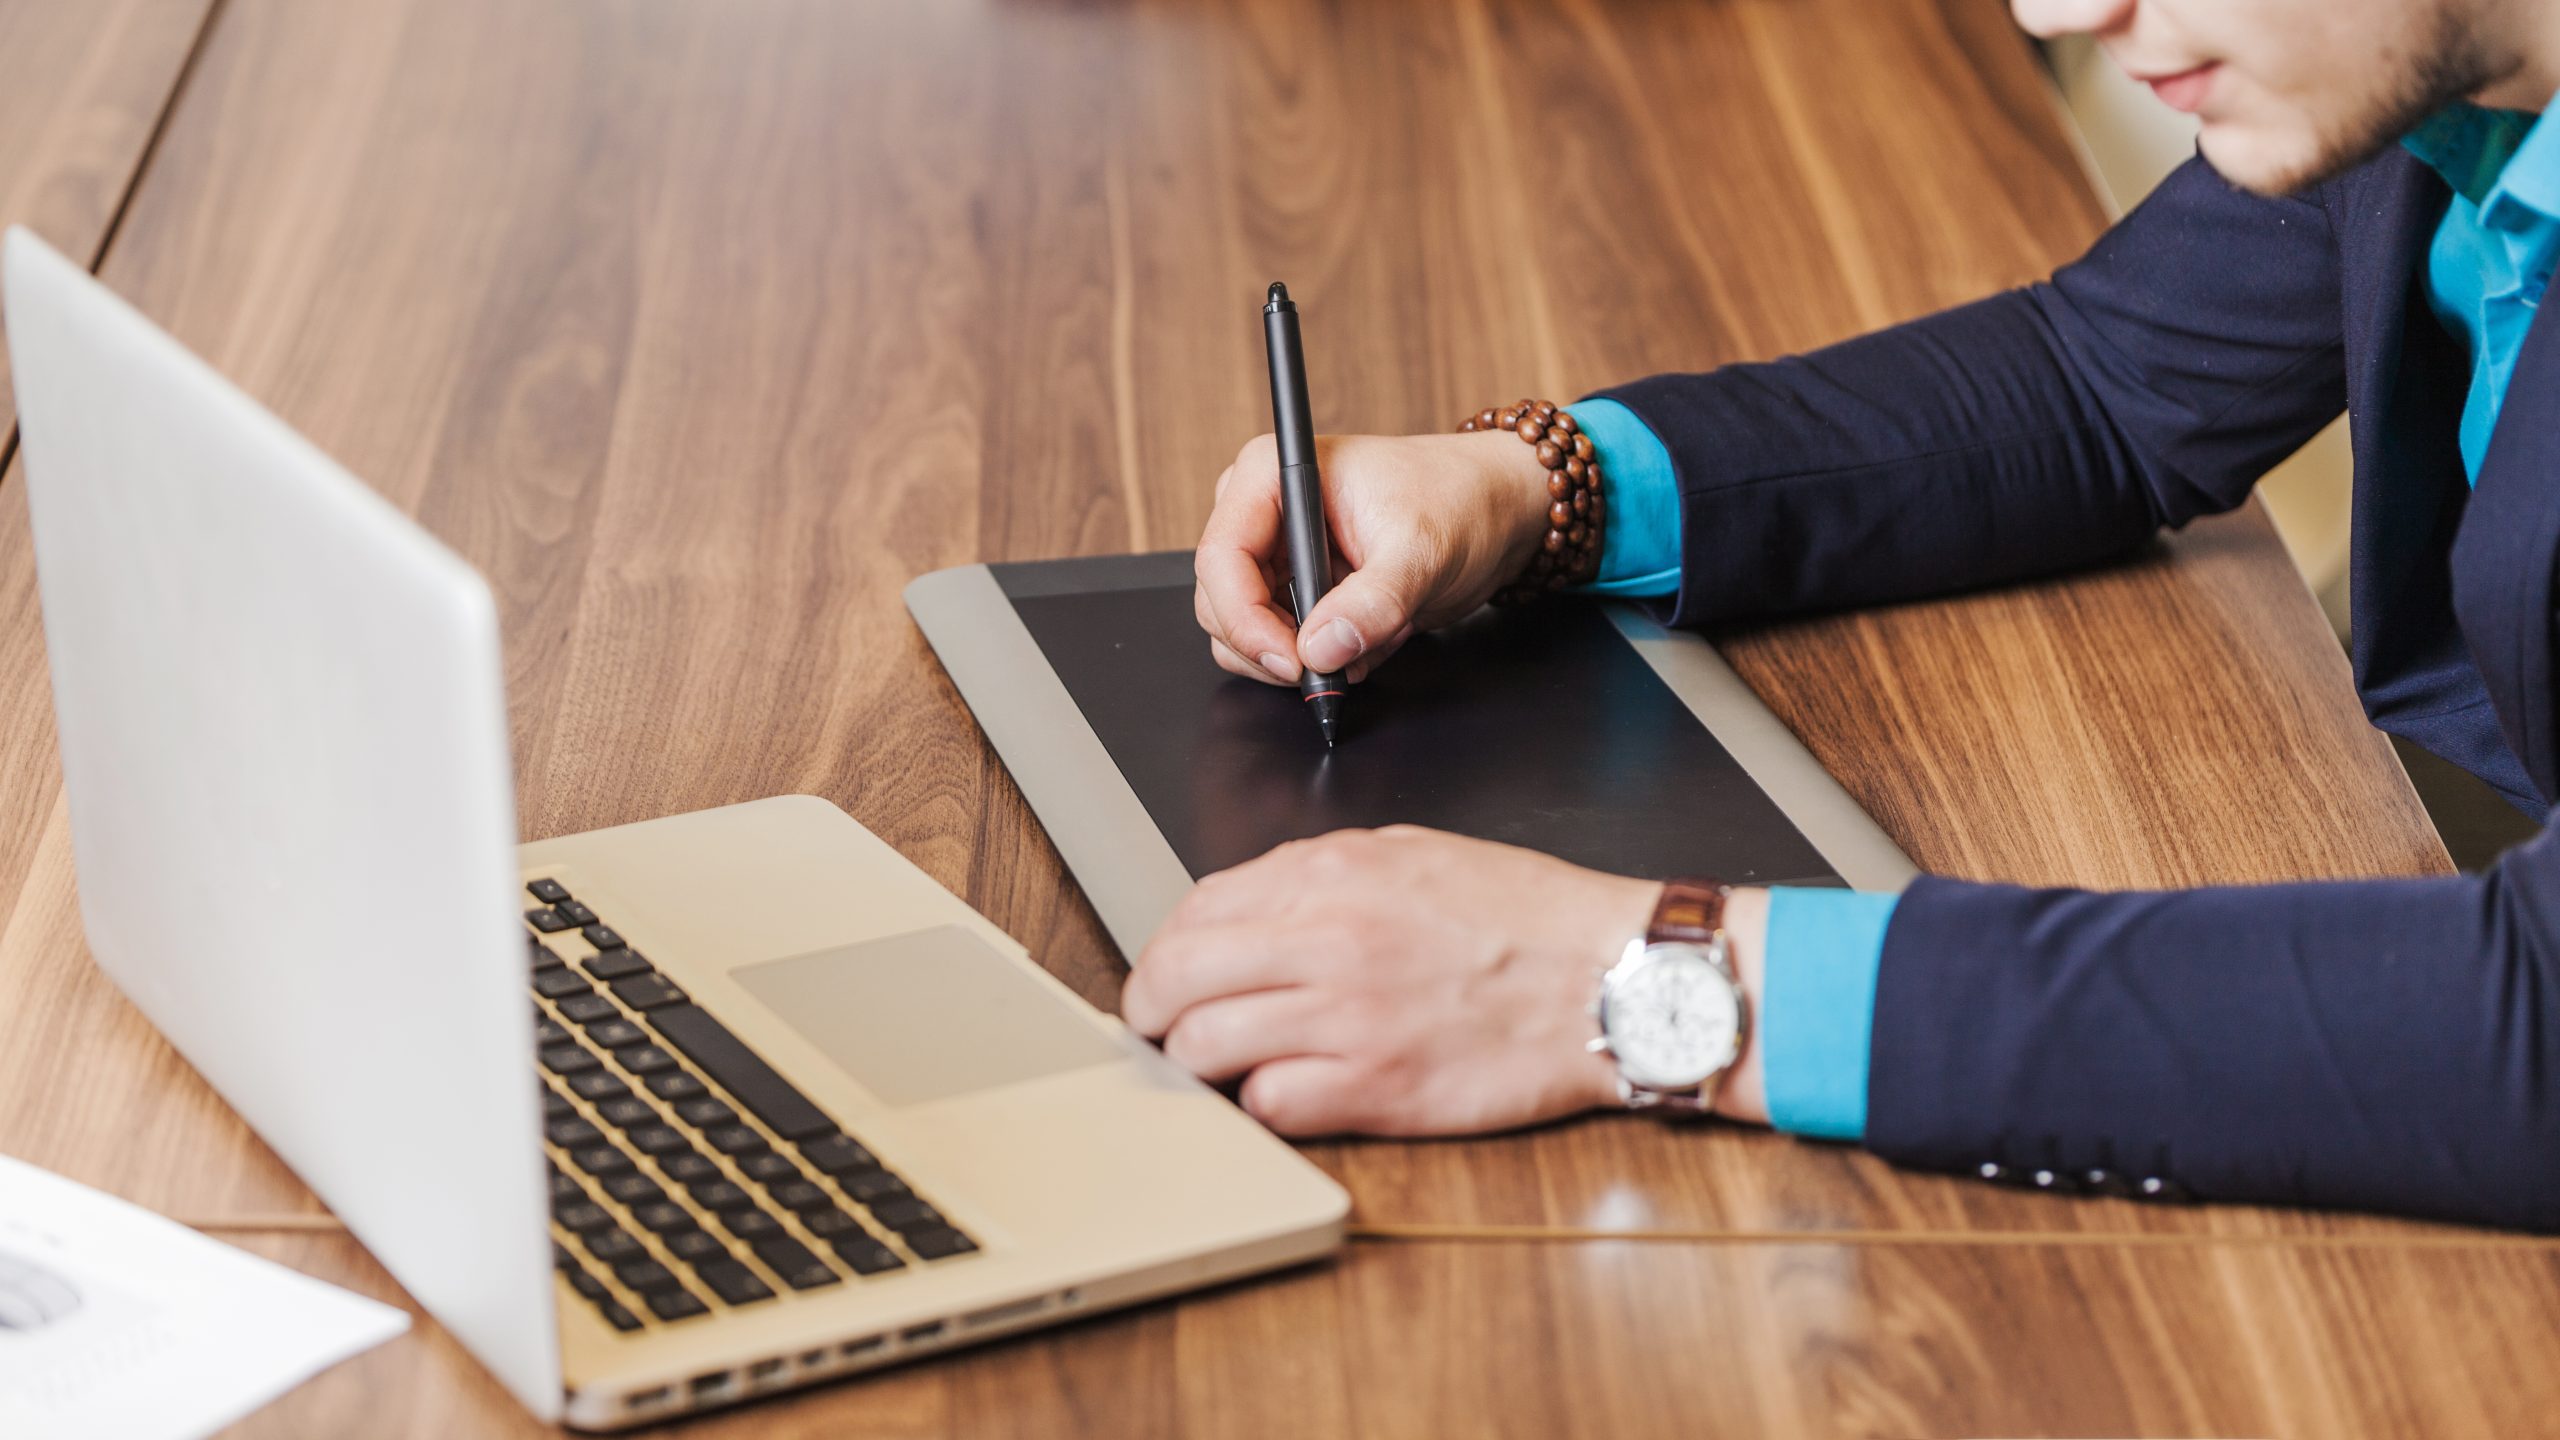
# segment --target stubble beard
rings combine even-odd
[[[2497,62],[2482,42],[2472,16],[2476,5],[2440,0],[2413,29],[2404,50],[2379,69],[2384,85],[2342,114],[2322,118],[2309,149],[2302,156],[2255,175],[2230,177],[2246,188],[2270,195],[2288,194],[2340,175],[2395,144],[2430,116],[2494,83],[2515,67]]]

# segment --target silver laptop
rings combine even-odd
[[[785,797],[517,846],[496,610],[478,573],[76,267],[23,231],[5,242],[5,308],[82,910],[95,960],[418,1300],[540,1418],[603,1430],[732,1402],[1323,1255],[1338,1244],[1348,1199],[1325,1175],[1031,963],[1021,947],[825,800]]]

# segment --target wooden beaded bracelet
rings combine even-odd
[[[1602,471],[1592,443],[1569,412],[1545,400],[1523,399],[1498,409],[1489,408],[1469,417],[1457,428],[1461,433],[1508,430],[1535,448],[1539,462],[1548,470],[1548,529],[1524,574],[1495,594],[1497,603],[1518,603],[1572,584],[1587,583],[1598,574],[1605,517]]]

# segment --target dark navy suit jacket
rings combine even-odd
[[[2053,280],[1797,358],[1645,380],[1613,391],[1664,439],[1681,474],[1684,581],[1673,617],[1681,623],[1886,601],[2081,566],[2129,551],[2163,528],[2240,505],[2258,476],[2346,409],[2356,469],[2351,580],[2353,673],[2373,723],[2464,766],[2538,818],[2560,792],[2560,693],[2554,693],[2554,570],[2560,555],[2560,324],[2530,330],[2474,491],[2457,444],[2469,359],[2425,305],[2423,256],[2450,194],[2433,171],[2395,146],[2342,178],[2290,199],[2256,198],[2193,161]],[[2203,1198],[2340,1205],[2535,1229],[2560,1229],[2560,843],[2548,829],[2481,876],[2102,894],[1921,879],[1896,907],[1877,980],[1866,1142],[1889,1159],[1968,1173],[1984,1165],[2162,1178]]]

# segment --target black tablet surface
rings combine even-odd
[[[1215,666],[1193,615],[1189,554],[989,566],[1034,642],[1184,868],[1195,878],[1257,856],[1280,842],[1346,828],[1412,823],[1544,851],[1585,866],[1639,876],[1710,875],[1738,883],[1843,884],[1835,869],[1634,649],[1597,603],[1567,599],[1519,609],[1489,609],[1445,631],[1417,636],[1347,697],[1342,741],[1328,751],[1295,691],[1233,677]]]

